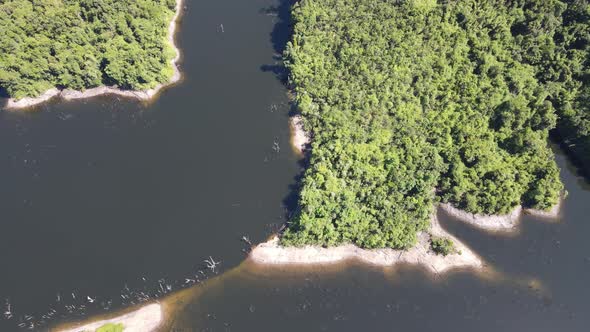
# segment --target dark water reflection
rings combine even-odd
[[[491,278],[484,278],[470,271],[456,272],[441,278],[435,278],[419,268],[408,266],[392,269],[384,269],[355,264],[321,268],[269,268],[247,263],[217,280],[194,290],[198,293],[173,324],[180,331],[454,331],[587,331],[590,324],[590,286],[590,241],[585,240],[590,232],[589,214],[590,192],[583,180],[572,173],[564,156],[560,154],[558,160],[563,170],[562,177],[570,194],[563,207],[561,221],[550,223],[528,216],[524,218],[520,234],[511,236],[487,234],[450,219],[441,214],[442,224],[482,255],[499,273]]]
[[[279,18],[262,10],[280,4],[274,0],[227,0],[205,1],[188,0],[177,38],[184,57],[181,66],[184,77],[182,84],[166,90],[151,106],[109,95],[77,102],[52,101],[30,112],[0,112],[0,174],[0,208],[2,219],[0,234],[0,305],[9,300],[15,317],[8,322],[0,315],[0,331],[11,331],[19,320],[26,320],[25,315],[33,315],[32,321],[39,322],[53,308],[68,319],[137,302],[141,298],[162,293],[160,282],[177,290],[187,277],[192,277],[204,268],[202,261],[210,255],[223,262],[219,273],[236,265],[244,259],[242,236],[247,235],[255,242],[263,241],[284,220],[286,199],[300,167],[289,147],[288,104],[284,86],[273,74],[261,70],[262,65],[276,65],[275,46],[282,38],[274,31]],[[87,296],[97,299],[92,304],[87,302]],[[273,149],[275,141],[281,149]]]

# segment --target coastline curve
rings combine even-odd
[[[439,204],[439,207],[449,215],[463,222],[471,225],[479,229],[494,233],[513,233],[517,232],[523,215],[530,215],[552,221],[555,221],[559,219],[562,204],[564,198],[561,196],[557,203],[550,210],[546,211],[528,208],[524,208],[520,205],[516,206],[510,213],[502,215],[491,215],[473,214],[457,208],[448,203]]]
[[[102,320],[70,328],[55,330],[57,332],[69,332],[94,331],[102,326],[109,323],[116,324],[122,324],[125,332],[151,332],[155,331],[160,327],[163,318],[162,307],[159,303],[153,303],[142,307],[139,309],[120,316],[109,319]]]
[[[111,94],[140,100],[147,101],[153,98],[164,88],[179,82],[182,76],[178,67],[178,63],[181,57],[181,53],[176,44],[175,40],[178,24],[178,20],[181,14],[183,4],[185,0],[176,0],[176,4],[175,13],[170,22],[168,28],[168,41],[175,53],[175,57],[169,61],[173,69],[173,74],[169,81],[164,83],[160,83],[152,89],[144,90],[124,90],[111,86],[101,86],[80,91],[69,89],[60,90],[54,87],[46,91],[37,97],[27,97],[16,100],[13,98],[9,98],[5,106],[6,110],[15,110],[24,109],[41,104],[55,97],[60,97],[66,101],[89,98],[101,95]]]
[[[431,218],[431,225],[429,231],[418,233],[418,241],[415,246],[407,250],[385,249],[365,249],[349,244],[326,248],[319,246],[291,247],[284,247],[279,244],[279,239],[276,235],[268,241],[260,244],[253,248],[248,258],[255,263],[266,265],[299,265],[332,264],[338,263],[348,260],[357,260],[368,264],[382,266],[392,266],[400,263],[404,263],[424,266],[429,271],[436,274],[443,273],[458,268],[469,268],[480,270],[485,267],[484,260],[458,239],[443,229],[440,225],[437,217],[434,213]],[[456,251],[446,256],[438,255],[430,249],[430,235],[446,237],[453,241]]]
[[[462,221],[463,222],[484,230],[492,232],[503,232],[515,230],[518,226],[521,215],[523,209],[520,205],[514,208],[510,213],[502,215],[490,215],[474,214],[457,208],[448,203],[438,205],[441,209],[451,216]]]

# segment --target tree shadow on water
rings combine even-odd
[[[6,99],[10,98],[10,95],[9,95],[7,90],[3,87],[0,86],[0,98],[4,98]]]
[[[306,169],[308,169],[310,160],[310,148],[309,143],[305,148],[304,152],[300,159],[298,159],[297,164],[299,170],[292,180],[288,188],[289,190],[287,195],[283,200],[283,205],[286,209],[284,218],[289,222],[296,213],[298,208],[299,198],[303,182],[304,174]],[[295,103],[290,103],[290,107],[289,118],[298,113],[298,109]]]
[[[274,24],[270,37],[274,52],[272,64],[264,64],[260,67],[260,71],[272,73],[288,90],[288,71],[283,62],[283,55],[287,45],[292,36],[293,26],[291,14],[291,9],[297,0],[278,0],[278,6],[271,6],[260,9],[260,14],[272,17]],[[297,164],[299,171],[293,178],[288,188],[288,192],[282,202],[285,209],[285,213],[283,217],[287,222],[280,226],[277,233],[281,233],[288,227],[290,227],[289,223],[297,212],[299,208],[299,198],[303,182],[305,171],[309,167],[310,153],[310,147],[307,146],[302,157],[298,159]],[[292,100],[289,104],[288,117],[292,117],[300,113],[296,104]]]
[[[260,66],[260,71],[274,74],[279,81],[286,86],[288,81],[288,72],[283,63],[283,54],[292,34],[291,8],[296,2],[296,0],[277,0],[279,5],[260,8],[259,14],[273,18],[274,26],[270,34],[270,41],[272,44],[274,52],[272,64],[264,64]],[[305,169],[307,168],[309,159],[309,153],[305,153],[303,157],[297,161],[300,170],[293,178],[288,188],[288,193],[283,200],[283,205],[285,208],[284,220],[289,221],[296,212],[298,207],[299,196]],[[296,105],[292,102],[289,102],[289,117],[299,113]],[[288,224],[284,224],[279,228],[279,233],[283,231]]]
[[[573,139],[569,141],[560,135],[557,129],[553,129],[550,133],[550,141],[557,146],[553,149],[555,154],[562,153],[566,155],[571,164],[567,165],[574,174],[583,178],[586,182],[590,182],[590,161],[588,147],[589,145],[582,141],[582,139]]]
[[[6,105],[7,102],[10,97],[6,89],[0,86],[0,110],[3,110]]]
[[[297,165],[301,166],[301,171],[294,176],[292,181],[288,188],[288,193],[282,202],[285,209],[284,221],[286,219],[286,223],[282,225],[279,230],[279,233],[282,233],[285,229],[289,227],[289,224],[293,217],[297,212],[299,200],[299,195],[301,190],[304,174],[306,163],[306,158],[299,160]]]
[[[287,82],[288,74],[283,62],[282,56],[291,35],[292,29],[290,9],[296,1],[294,0],[279,0],[279,5],[262,8],[259,12],[264,15],[273,17],[275,24],[271,33],[270,34],[270,40],[273,46],[275,53],[273,57],[274,62],[271,64],[264,64],[260,66],[261,71],[273,73],[282,83],[286,84]]]

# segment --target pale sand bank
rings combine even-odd
[[[304,154],[303,153],[305,149],[311,141],[310,136],[307,132],[305,132],[303,128],[303,124],[301,115],[295,115],[290,118],[291,138],[291,143],[294,150],[300,154]]]
[[[18,109],[25,108],[45,102],[56,96],[60,96],[61,92],[58,88],[53,88],[48,90],[39,96],[34,98],[30,97],[27,97],[17,100],[10,98],[7,103],[6,106],[7,109]]]
[[[492,231],[509,231],[515,229],[521,216],[522,208],[521,206],[517,206],[513,211],[508,214],[502,215],[483,215],[470,213],[459,209],[447,203],[443,204],[440,204],[440,208],[450,215],[464,222],[485,230]]]
[[[429,232],[435,236],[447,237],[452,240],[457,251],[452,254],[445,256],[435,254],[430,248],[430,237],[427,231],[418,234],[418,243],[412,248],[408,250],[380,249],[362,249],[351,244],[328,248],[316,246],[296,247],[284,247],[279,245],[279,240],[276,236],[267,242],[258,245],[252,249],[249,257],[254,263],[276,265],[323,264],[338,263],[343,261],[355,259],[370,264],[385,266],[390,266],[399,263],[404,263],[421,265],[435,273],[442,273],[455,268],[469,268],[480,269],[485,266],[481,258],[459,240],[444,230],[440,225],[437,218],[433,215]]]
[[[57,331],[60,332],[93,332],[100,327],[108,323],[119,324],[123,324],[124,328],[124,332],[151,332],[156,330],[160,326],[163,317],[161,305],[157,303],[153,303],[145,306],[135,311],[110,319],[103,320],[79,326]]]
[[[50,89],[38,97],[33,98],[28,97],[17,100],[10,98],[6,104],[6,108],[11,110],[28,108],[45,102],[54,97],[58,96],[66,100],[71,100],[87,98],[105,94],[112,94],[142,100],[151,100],[162,88],[180,81],[181,74],[178,68],[177,63],[180,58],[180,52],[175,43],[174,37],[177,27],[177,21],[182,10],[182,5],[184,0],[176,0],[176,6],[175,13],[168,27],[168,40],[175,52],[176,56],[170,61],[173,69],[173,75],[169,81],[163,84],[159,84],[152,89],[139,91],[129,90],[122,90],[116,87],[102,86],[81,91],[72,90],[68,89],[62,90],[55,88]]]
[[[481,229],[492,232],[511,232],[516,230],[521,218],[523,212],[530,215],[556,220],[559,216],[561,206],[563,198],[560,198],[557,204],[553,206],[551,210],[547,211],[532,209],[524,209],[520,206],[515,207],[510,213],[503,215],[483,215],[470,213],[459,209],[447,203],[439,205],[446,213],[462,221]]]

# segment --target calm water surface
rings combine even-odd
[[[562,169],[562,177],[570,194],[563,207],[562,216],[558,223],[548,223],[539,218],[525,217],[519,234],[512,236],[487,234],[440,214],[442,224],[476,250],[498,272],[490,278],[484,278],[471,271],[457,271],[441,277],[436,277],[417,267],[409,266],[384,269],[353,263],[321,268],[277,268],[263,267],[247,262],[217,279],[195,288],[188,304],[175,319],[173,326],[179,331],[443,331],[508,331],[512,332],[533,331],[587,331],[590,324],[590,241],[586,240],[590,232],[590,189],[583,179],[577,176],[562,154],[557,159]]]
[[[482,279],[470,272],[458,272],[444,278],[433,278],[418,268],[408,267],[386,270],[355,264],[311,269],[263,268],[243,261],[245,244],[239,239],[246,234],[254,242],[262,241],[284,222],[301,166],[289,147],[288,103],[277,56],[288,37],[288,0],[187,0],[177,40],[183,54],[183,83],[167,90],[152,105],[106,96],[78,102],[52,102],[29,112],[0,112],[0,155],[2,228],[0,232],[0,301],[9,303],[14,316],[10,321],[0,317],[0,331],[16,331],[18,322],[41,331],[54,324],[131,305],[193,284],[185,279],[209,280],[189,290],[189,303],[173,317],[173,329],[193,331],[357,331],[361,329],[371,331],[586,331],[590,323],[590,241],[585,240],[590,232],[590,190],[561,155],[562,176],[570,193],[560,223],[549,224],[527,217],[518,236],[490,236],[441,215],[443,225],[477,251],[504,276],[497,280]],[[202,261],[209,256],[223,263],[215,273],[207,270]],[[528,280],[536,280],[535,287],[528,287]],[[57,313],[44,319],[53,308]]]
[[[235,266],[244,259],[242,236],[247,235],[254,242],[262,241],[285,219],[285,204],[300,168],[289,146],[288,105],[285,89],[273,70],[278,62],[275,45],[283,44],[288,32],[282,26],[271,7],[280,5],[276,0],[188,0],[177,37],[183,56],[181,68],[185,79],[180,85],[168,89],[152,104],[147,106],[135,101],[107,96],[76,102],[53,101],[30,112],[0,112],[0,158],[2,227],[0,233],[0,306],[8,301],[15,316],[9,323],[0,317],[0,331],[12,331],[15,322],[30,314],[36,322],[52,308],[66,315],[66,319],[137,302],[145,294],[150,296],[167,291],[166,284],[177,290],[186,279],[204,270],[203,260],[210,256],[221,262],[220,272]],[[97,300],[88,304],[87,296]]]

